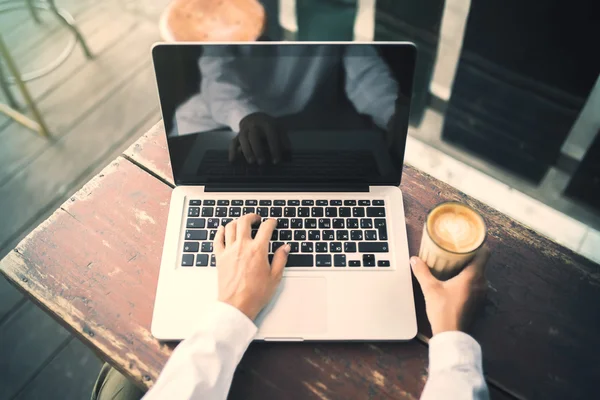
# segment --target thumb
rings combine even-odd
[[[287,262],[288,255],[291,249],[289,244],[280,247],[274,254],[273,259],[271,265],[271,272],[272,276],[278,278],[276,279],[281,279],[285,266]]]
[[[424,291],[427,287],[438,282],[438,281],[432,274],[429,267],[422,261],[419,257],[413,256],[410,260],[411,267],[416,278]]]

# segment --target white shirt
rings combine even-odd
[[[232,306],[218,302],[212,307],[212,312],[201,317],[199,328],[195,334],[180,343],[173,353],[152,389],[145,395],[144,400],[227,399],[234,372],[244,353],[259,329],[241,312]],[[480,346],[473,338],[463,332],[444,332],[433,337],[429,343],[429,377],[420,399],[489,399],[488,390],[483,376]]]
[[[398,85],[387,65],[371,45],[350,45],[343,47],[296,45],[292,57],[288,46],[258,46],[249,45],[232,47],[206,47],[198,62],[201,76],[200,91],[176,109],[175,120],[178,135],[183,135],[227,127],[238,133],[240,120],[247,115],[259,111],[278,117],[300,113],[310,104],[318,103],[332,107],[341,102],[336,96],[346,95],[358,113],[370,116],[380,128],[385,129],[388,122],[394,111],[394,103],[398,95]],[[344,73],[344,93],[336,86],[343,80],[339,73]]]

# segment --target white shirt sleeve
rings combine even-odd
[[[398,95],[398,84],[393,76],[386,63],[372,46],[366,45],[349,45],[346,49],[344,56],[344,65],[346,73],[345,89],[348,97],[359,113],[371,116],[376,125],[385,130],[389,121],[394,112],[395,101]]]
[[[167,399],[226,399],[230,388],[234,372],[248,346],[255,336],[257,331],[255,324],[239,310],[225,303],[217,302],[210,312],[201,319],[199,329],[189,338],[181,342],[174,351],[164,368],[155,384],[145,396],[144,400]]]
[[[462,332],[455,331],[451,332],[444,332],[434,336],[429,342],[429,376],[420,400],[439,399],[443,398],[452,399],[489,399],[488,389],[483,375],[481,347],[472,337]]]

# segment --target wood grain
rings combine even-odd
[[[455,200],[465,202],[481,212],[489,227],[487,243],[493,253],[486,272],[489,283],[488,294],[482,314],[473,325],[472,334],[482,345],[484,357],[484,369],[490,382],[518,396],[538,398],[581,398],[595,392],[593,376],[600,376],[600,365],[591,349],[600,337],[600,308],[595,306],[600,298],[600,266],[540,235],[497,211],[418,170],[407,165],[404,170],[402,187],[404,198],[410,254],[417,254],[425,216],[434,205],[447,200]],[[165,136],[162,124],[158,124],[125,153],[133,161],[172,183]],[[429,337],[432,333],[425,317],[422,293],[415,281],[415,297],[420,332]]]

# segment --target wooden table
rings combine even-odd
[[[141,386],[152,386],[175,344],[161,344],[152,337],[149,330],[171,191],[173,186],[162,123],[157,125],[94,178],[19,244],[0,264],[0,268],[7,278],[98,353]],[[410,253],[416,255],[426,212],[434,205],[444,200],[459,200],[469,204],[484,214],[489,226],[489,245],[493,252],[487,271],[490,287],[484,310],[471,332],[483,347],[485,371],[493,398],[593,398],[600,375],[600,267],[445,184],[407,165],[402,180]],[[427,339],[432,334],[425,315],[422,295],[417,284],[415,297],[420,333],[417,339],[407,343],[256,343],[251,345],[235,375],[230,398],[419,398],[427,376]]]

